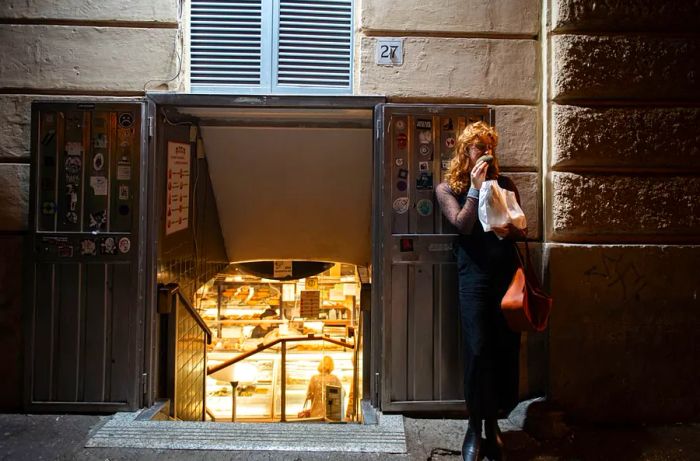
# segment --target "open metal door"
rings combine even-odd
[[[32,146],[29,229],[25,259],[28,263],[25,275],[25,408],[30,411],[62,411],[99,412],[137,409],[141,406],[142,389],[145,259],[147,132],[144,102],[34,103],[32,107]]]
[[[373,294],[373,306],[382,306],[373,315],[373,347],[381,344],[381,363],[374,369],[380,373],[375,391],[382,410],[407,412],[464,411],[463,374],[457,292],[456,261],[453,252],[453,243],[457,236],[456,230],[443,218],[435,197],[434,189],[442,180],[451,159],[458,134],[469,122],[480,120],[494,124],[494,111],[485,106],[384,104],[377,107],[377,148],[374,196],[374,241],[379,249],[374,255],[373,274],[381,274],[381,281]]]

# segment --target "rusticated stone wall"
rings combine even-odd
[[[549,37],[549,156],[546,221],[546,260],[549,284],[555,300],[549,333],[550,368],[550,397],[574,417],[605,422],[667,422],[700,419],[700,392],[697,384],[700,319],[698,264],[700,260],[700,67],[700,36],[697,32],[700,1],[684,1],[552,0]]]

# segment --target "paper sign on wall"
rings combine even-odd
[[[318,318],[320,307],[320,291],[302,291],[300,294],[300,313],[301,317],[308,318]]]
[[[190,144],[186,143],[168,142],[167,183],[166,231],[166,235],[188,228],[190,184],[189,185],[190,174]]]
[[[305,288],[308,290],[318,290],[318,278],[316,277],[308,277],[306,280],[306,284]]]
[[[273,263],[273,277],[277,279],[277,278],[292,277],[292,261],[286,260],[275,260]]]

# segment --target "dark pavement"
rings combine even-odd
[[[138,460],[165,460],[169,461],[192,460],[220,461],[225,460],[312,460],[429,460],[442,461],[461,459],[456,452],[459,448],[466,422],[459,420],[405,418],[408,453],[403,455],[287,452],[255,451],[242,452],[236,451],[164,450],[102,448],[83,448],[91,433],[107,421],[110,416],[66,415],[38,415],[0,414],[0,460],[89,460],[93,461]],[[507,431],[504,435],[510,461],[568,461],[601,460],[630,461],[687,461],[700,460],[700,424],[682,424],[656,427],[604,427],[580,426],[552,431],[558,437],[541,441],[519,429]]]

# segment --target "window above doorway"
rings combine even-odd
[[[190,0],[190,80],[192,93],[271,94],[352,94],[353,10],[352,0]]]

